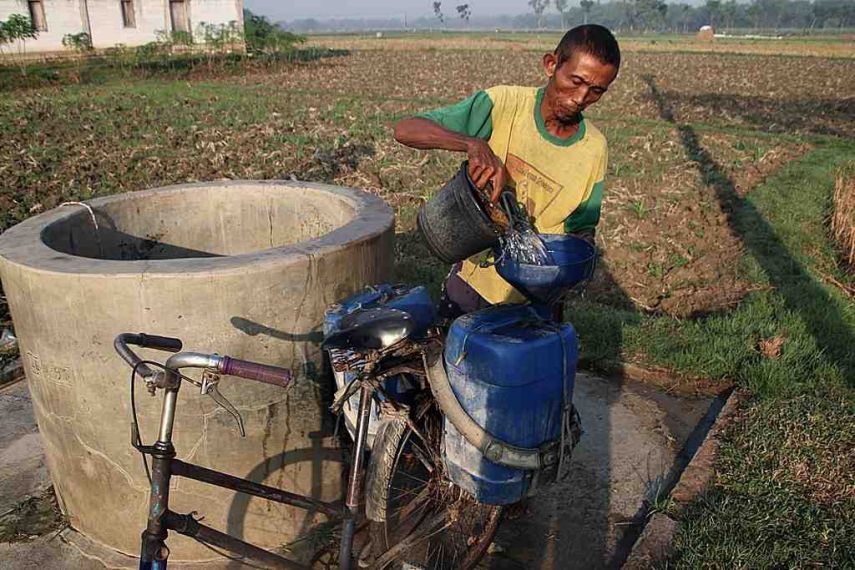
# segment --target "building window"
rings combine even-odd
[[[29,0],[28,4],[30,16],[33,28],[37,31],[47,31],[47,25],[44,11],[43,0]]]
[[[170,0],[170,13],[173,32],[190,32],[190,28],[187,13],[187,2],[184,0]]]
[[[121,0],[121,10],[122,14],[123,24],[125,28],[136,28],[133,0]]]

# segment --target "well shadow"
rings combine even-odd
[[[837,305],[825,289],[814,279],[809,270],[790,253],[774,229],[764,218],[750,199],[740,196],[733,181],[726,175],[725,170],[703,146],[698,135],[690,125],[680,123],[667,96],[660,90],[653,75],[646,75],[642,78],[646,83],[663,119],[675,127],[688,158],[696,167],[704,183],[713,188],[730,227],[741,239],[747,250],[761,266],[789,310],[798,315],[828,359],[837,365],[849,385],[855,385],[855,359],[852,352],[855,338],[851,329],[835,309]]]

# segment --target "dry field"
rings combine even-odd
[[[203,71],[186,82],[160,82],[25,92],[0,104],[4,127],[0,172],[5,187],[0,197],[6,225],[63,200],[182,181],[227,177],[260,178],[290,176],[353,185],[382,195],[400,208],[401,233],[412,230],[412,211],[452,173],[458,156],[414,152],[394,144],[389,129],[393,118],[460,99],[482,87],[502,83],[537,85],[541,80],[538,51],[496,50],[486,55],[478,50],[436,50],[419,48],[397,51],[371,50],[273,72],[212,80]],[[593,297],[613,304],[681,316],[706,314],[731,307],[747,292],[757,288],[739,262],[742,247],[727,222],[728,204],[698,171],[697,161],[684,146],[678,125],[702,124],[696,135],[720,175],[729,179],[740,197],[778,168],[807,152],[815,135],[855,137],[855,60],[803,58],[797,60],[811,81],[783,82],[792,72],[792,58],[674,53],[668,55],[628,52],[617,84],[589,115],[610,140],[611,157],[600,242],[605,253],[603,271],[592,290]],[[421,264],[403,253],[404,278],[407,265]],[[668,105],[669,120],[662,120],[662,103]],[[437,275],[419,275],[436,283]]]
[[[553,49],[560,37],[558,33],[505,32],[465,34],[453,33],[441,34],[399,33],[386,34],[380,38],[367,35],[326,35],[312,36],[309,45],[357,50],[467,50],[524,51]],[[730,54],[780,55],[855,58],[855,41],[851,35],[783,39],[719,38],[712,42],[697,41],[692,36],[662,36],[654,34],[647,36],[619,37],[623,52],[686,52]]]

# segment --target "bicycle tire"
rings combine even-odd
[[[397,568],[406,562],[412,567],[434,570],[469,570],[475,567],[486,553],[496,534],[503,512],[501,507],[481,504],[446,479],[441,457],[442,416],[434,409],[424,414],[416,427],[428,441],[415,433],[405,418],[388,418],[379,426],[366,475],[366,512],[371,520],[369,527],[375,561],[373,568]],[[425,506],[412,508],[406,521],[402,520],[395,491],[411,494],[415,490],[400,487],[401,480],[414,480],[421,471],[429,473],[423,457],[416,465],[407,454],[416,455],[428,453],[435,473],[425,479],[416,497],[407,502],[407,509],[421,497]],[[418,450],[422,444],[428,449]]]

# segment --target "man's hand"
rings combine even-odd
[[[484,140],[472,138],[467,143],[468,164],[469,176],[479,189],[485,189],[489,183],[492,187],[490,199],[493,203],[497,202],[506,182],[507,176],[505,168],[502,162],[493,152],[488,143]]]

